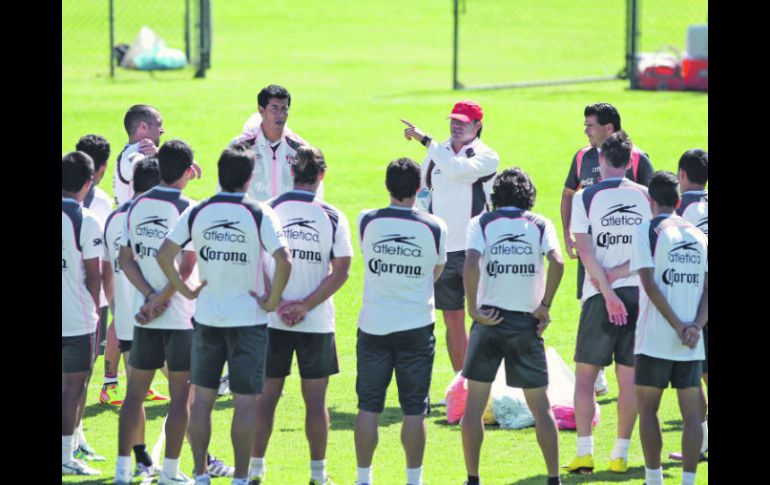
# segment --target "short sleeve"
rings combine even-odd
[[[542,246],[543,254],[546,255],[552,251],[555,251],[561,257],[561,248],[560,244],[555,228],[553,224],[550,220],[545,220],[545,225],[544,232],[542,240]]]
[[[337,211],[338,215],[337,229],[334,242],[333,243],[332,250],[334,257],[353,257],[353,250],[350,231],[349,223],[345,215],[341,211]]]
[[[480,223],[480,216],[475,216],[469,222],[466,237],[466,249],[469,250],[473,249],[477,251],[481,254],[485,254],[486,242]]]
[[[130,210],[130,205],[126,210],[126,215],[123,219],[121,234],[120,238],[119,243],[121,247],[130,247],[131,243],[130,244],[129,221],[129,217],[131,213]]]
[[[182,248],[191,240],[190,225],[190,218],[193,206],[191,205],[183,212],[172,231],[165,237]]]
[[[261,225],[259,229],[261,242],[266,251],[268,256],[272,256],[275,251],[281,247],[288,248],[288,243],[282,233],[280,219],[273,209],[264,204],[260,204],[263,216],[261,221]]]
[[[94,216],[84,216],[81,228],[80,240],[82,251],[83,259],[86,260],[97,258],[104,259],[105,254],[104,235],[102,226],[99,220]]]
[[[362,228],[361,226],[365,215],[370,211],[365,209],[360,212],[357,218],[357,229],[359,244],[360,247],[362,247],[362,238],[363,240]]]
[[[579,174],[577,174],[577,163],[576,154],[573,158],[570,167],[564,186],[570,190],[577,191],[580,183]]]
[[[589,232],[590,222],[588,218],[582,195],[583,191],[581,190],[576,193],[572,200],[572,209],[570,225],[570,231],[574,234],[586,234]]]
[[[649,268],[654,267],[654,261],[650,245],[649,231],[650,223],[644,223],[635,230],[632,242],[632,249],[629,269],[632,274],[637,273],[640,268]]]

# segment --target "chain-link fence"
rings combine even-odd
[[[209,0],[62,0],[62,77],[83,79],[112,76],[130,76],[126,69],[120,68],[112,53],[112,46],[120,44],[132,44],[143,26],[149,27],[165,42],[166,46],[184,52],[192,68],[199,74],[208,66],[211,41],[210,30]],[[185,75],[190,75],[190,69],[184,69]],[[147,76],[146,72],[138,75]],[[207,29],[201,31],[202,26]]]

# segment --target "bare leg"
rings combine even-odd
[[[194,460],[194,471],[196,475],[201,475],[205,473],[208,467],[207,452],[211,436],[211,413],[217,396],[216,389],[210,389],[196,385],[191,404],[188,430],[188,436]],[[232,424],[235,426],[235,419]]]
[[[233,393],[233,398],[235,402],[235,409],[231,429],[231,439],[234,451],[235,459],[235,465],[234,478],[248,478],[249,461],[257,425],[257,394],[250,395]],[[216,399],[218,389],[212,391],[212,402]]]
[[[141,420],[142,418],[142,424],[137,431],[137,436],[138,440],[137,443],[144,443],[145,437],[145,431],[146,425],[144,412],[144,408],[142,406]],[[129,365],[130,351],[126,351],[122,353],[123,357],[123,362],[127,377],[126,382],[131,378],[132,367]]]
[[[283,389],[285,378],[265,378],[263,390],[256,398],[256,427],[251,452],[251,456],[261,458],[265,456],[266,451],[273,428],[275,410]]]
[[[481,382],[468,379],[467,381],[468,391],[465,410],[462,421],[461,431],[466,468],[468,475],[479,476],[480,452],[484,436],[483,413],[486,407],[491,387],[491,383]]]
[[[555,477],[559,475],[559,455],[558,430],[554,416],[548,399],[546,386],[541,388],[529,389],[523,390],[526,401],[535,418],[537,440],[543,454],[547,469],[548,477]]]
[[[407,468],[418,468],[422,466],[426,440],[426,429],[424,417],[421,413],[420,415],[405,415],[403,419],[401,434],[401,441],[405,452]]]
[[[644,455],[646,468],[653,469],[657,469],[661,467],[661,458],[662,440],[659,422],[657,414],[663,392],[663,389],[649,386],[644,386],[636,385],[637,404],[639,415],[639,432]]]
[[[309,444],[311,460],[321,460],[325,459],[328,439],[329,417],[325,402],[326,391],[328,384],[328,377],[316,379],[301,379],[302,393],[306,408],[305,431],[307,439]]]
[[[461,371],[464,363],[468,342],[468,334],[465,325],[465,312],[463,308],[459,310],[443,310],[444,321],[446,325],[446,342],[452,367],[455,372]]]
[[[117,377],[119,366],[120,354],[119,343],[115,329],[114,318],[107,331],[107,335],[104,356],[104,372],[105,376],[109,375],[113,375]]]
[[[703,434],[701,416],[700,387],[690,387],[692,388],[677,389],[677,393],[680,410],[683,418],[682,448],[683,456],[683,472],[695,473],[699,459],[701,448],[703,441]]]
[[[617,405],[618,413],[618,439],[630,439],[635,425],[637,415],[635,385],[635,380],[634,367],[627,366],[616,364],[615,369],[619,388],[619,392]]]
[[[118,444],[118,456],[129,456],[133,446],[144,441],[139,438],[144,435],[143,429],[145,425],[144,402],[149,388],[156,370],[142,370],[132,368],[127,383],[126,396],[123,404],[120,410]]]
[[[378,422],[379,414],[358,409],[359,411],[356,420],[354,435],[357,463],[358,468],[367,468],[371,466],[373,455],[377,445],[378,439]]]
[[[62,372],[62,435],[65,436],[73,435],[79,421],[81,410],[81,403],[86,392],[88,377],[92,371],[85,371],[83,372]]]
[[[170,407],[165,426],[166,438],[165,458],[178,459],[183,445],[189,417],[189,403],[190,385],[189,381],[190,371],[169,371],[169,380]]]
[[[576,378],[574,399],[577,434],[578,437],[587,437],[592,435],[592,421],[595,414],[596,403],[594,385],[596,378],[601,367],[582,363],[576,363]]]

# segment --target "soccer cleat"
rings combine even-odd
[[[608,470],[612,472],[619,473],[626,473],[628,470],[628,464],[626,459],[620,457],[616,459],[610,459]]]
[[[179,471],[174,477],[168,477],[162,473],[159,476],[157,484],[160,485],[195,485],[194,479],[191,479]]]
[[[84,461],[106,461],[106,458],[104,456],[98,455],[95,452],[87,443],[82,443],[73,453],[73,458]]]
[[[682,453],[678,452],[671,452],[669,456],[670,459],[677,461],[682,461],[683,457]],[[699,457],[699,462],[708,462],[708,456],[704,453],[706,452],[701,452],[700,456]]]
[[[602,369],[599,373],[596,380],[594,385],[595,391],[596,396],[606,395],[609,391],[608,382],[605,376],[604,369]]]
[[[211,476],[207,474],[205,474],[200,476],[196,476],[194,481],[195,485],[211,485]]]
[[[74,459],[66,464],[62,464],[62,475],[79,475],[83,476],[86,475],[91,476],[96,475],[100,475],[101,471],[92,468],[82,461],[77,459]]]
[[[166,401],[170,399],[170,398],[159,393],[152,388],[149,388],[147,396],[145,400],[148,401]]]
[[[581,457],[577,457],[571,462],[568,465],[561,467],[571,473],[587,474],[591,474],[593,471],[594,465],[591,454],[588,454]]]
[[[117,384],[107,384],[103,385],[99,396],[99,403],[106,404],[114,406],[119,406],[123,404],[123,399],[121,399],[119,395],[120,393]]]
[[[130,485],[132,482],[133,477],[132,477],[130,473],[122,476],[120,474],[116,473],[114,484],[115,485]]]
[[[208,458],[208,472],[211,477],[230,477],[230,478],[234,476],[234,467],[229,466],[209,453]]]
[[[225,396],[231,394],[230,388],[229,385],[229,374],[226,374],[220,378],[220,385],[218,389],[218,396]]]
[[[143,463],[139,462],[136,465],[133,475],[135,477],[142,477],[144,478],[155,477],[159,475],[161,470],[154,464],[149,467]]]

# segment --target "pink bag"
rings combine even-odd
[[[459,423],[464,414],[467,396],[467,379],[458,373],[450,384],[445,393],[446,407],[446,413],[448,424],[455,424]]]
[[[553,405],[552,409],[559,429],[576,429],[575,416],[575,412],[574,407],[559,405]],[[600,408],[597,404],[595,414],[591,424],[594,428],[599,423],[600,415]]]

